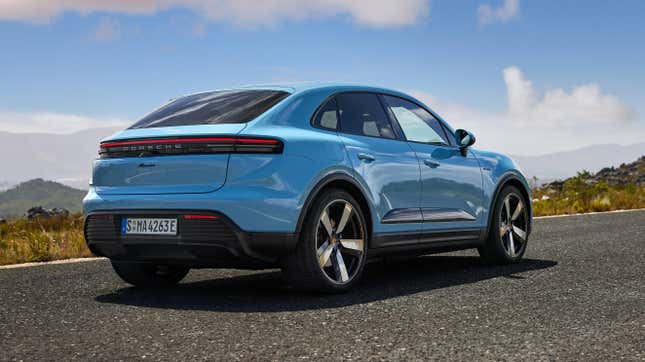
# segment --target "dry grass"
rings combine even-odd
[[[79,215],[66,217],[58,217],[29,220],[22,218],[9,221],[0,225],[0,265],[28,262],[37,262],[82,257],[89,257],[93,255],[86,247],[83,234],[83,217]]]

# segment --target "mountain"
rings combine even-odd
[[[579,173],[576,177],[563,180],[559,180],[548,183],[542,186],[542,189],[549,189],[561,191],[563,186],[566,182],[576,178],[584,180],[585,184],[593,185],[601,182],[610,186],[623,186],[629,184],[642,187],[645,187],[645,156],[642,156],[634,162],[624,163],[617,167],[606,167],[595,173],[589,172],[583,173]]]
[[[36,178],[54,180],[73,187],[86,189],[88,184],[92,161],[97,155],[99,141],[117,131],[117,128],[98,128],[65,135],[38,133],[18,133],[0,132],[0,164],[2,168],[0,175],[0,185],[14,185],[20,182]]]
[[[75,189],[59,183],[51,181],[46,181],[42,179],[34,179],[20,184],[10,189],[0,193],[0,217],[17,216],[23,215],[28,209],[34,206],[42,206],[46,208],[64,208],[73,213],[81,212],[81,202],[86,192],[82,190]]]
[[[578,171],[586,170],[592,173],[594,173],[605,167],[614,167],[624,163],[633,161],[645,154],[645,142],[625,146],[613,144],[598,145],[594,145],[570,151],[560,152],[537,156],[513,156],[520,166],[527,177],[537,177],[539,181],[546,182],[558,179],[563,179],[576,175]]]

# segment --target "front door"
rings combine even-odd
[[[484,214],[484,197],[481,172],[478,161],[470,151],[461,149],[453,145],[447,132],[432,114],[418,105],[405,99],[389,96],[382,96],[406,137],[410,146],[417,155],[421,169],[421,206],[423,218],[423,232],[429,236],[421,238],[421,242],[440,240],[432,237],[433,233],[444,235],[455,231],[455,238],[462,236],[478,236],[479,229],[485,225]]]

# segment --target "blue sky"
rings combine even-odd
[[[642,140],[645,109],[645,24],[645,1],[537,1],[503,0],[451,1],[446,0],[356,1],[353,6],[342,0],[315,0],[307,4],[293,0],[270,0],[259,11],[253,2],[242,0],[228,7],[209,0],[163,2],[154,0],[115,1],[115,6],[102,6],[98,0],[52,1],[44,10],[37,0],[10,0],[0,8],[0,130],[61,132],[131,121],[174,96],[195,91],[257,83],[317,80],[345,81],[381,85],[414,93],[458,127],[467,126],[485,137],[484,145],[520,154],[546,153],[593,143],[629,143]],[[541,142],[516,142],[500,147],[499,128],[515,138],[524,134],[545,135]],[[586,141],[570,141],[581,134]]]

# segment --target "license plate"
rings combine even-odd
[[[133,234],[144,235],[177,235],[177,219],[159,218],[122,218],[121,233],[125,235]]]

